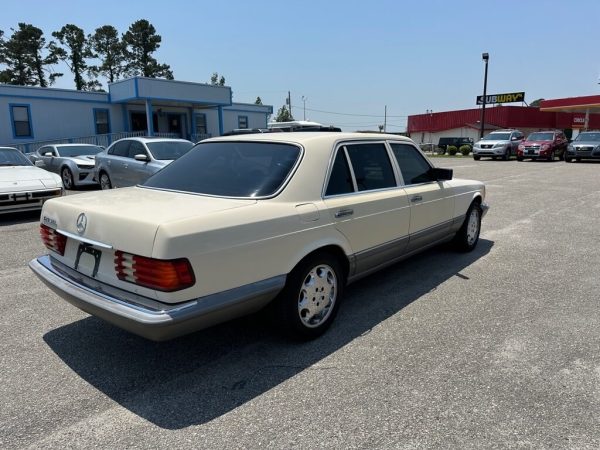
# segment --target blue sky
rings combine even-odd
[[[480,53],[489,52],[488,93],[526,91],[526,100],[600,94],[600,36],[598,32],[600,2],[596,0],[550,1],[441,1],[311,1],[293,2],[271,1],[113,1],[89,2],[58,0],[52,2],[32,0],[25,9],[23,2],[3,2],[0,27],[7,34],[20,22],[30,23],[42,29],[47,37],[67,23],[76,24],[89,33],[99,26],[111,24],[123,34],[134,20],[145,18],[151,22],[164,41],[155,55],[160,62],[170,64],[177,80],[208,82],[213,71],[222,74],[233,91],[234,101],[251,103],[258,96],[277,111],[290,90],[295,119],[303,119],[302,96],[306,97],[307,119],[338,125],[348,130],[374,128],[383,121],[384,105],[388,111],[388,131],[403,131],[409,114],[475,107],[475,96],[482,94],[484,68]],[[66,75],[56,83],[55,87],[74,88],[71,75],[65,67],[56,67]]]

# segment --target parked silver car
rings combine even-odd
[[[29,159],[37,166],[60,175],[65,189],[74,189],[79,186],[97,184],[94,177],[95,156],[105,149],[100,146],[88,144],[54,144],[40,147],[37,151],[28,154]]]
[[[95,177],[99,182],[102,189],[108,189],[119,187],[133,186],[143,182],[149,177],[176,159],[188,152],[194,144],[188,140],[180,139],[142,137],[143,138],[134,137],[122,139],[115,142],[105,151],[97,156],[95,164]]]
[[[600,131],[585,131],[579,133],[572,143],[568,145],[567,150],[564,156],[565,161],[568,162],[574,161],[578,162],[584,159],[600,159]]]
[[[517,155],[518,146],[524,141],[524,134],[518,130],[508,129],[506,130],[497,130],[490,133],[474,144],[472,152],[473,152],[473,159],[478,160],[484,156],[488,156],[495,160],[498,156],[504,160],[509,160],[512,155]]]

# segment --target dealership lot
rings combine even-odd
[[[300,344],[287,341],[271,331],[262,316],[253,316],[165,343],[151,343],[90,317],[50,293],[26,266],[29,260],[46,251],[38,237],[37,214],[1,217],[0,294],[2,340],[0,344],[0,448],[124,447],[289,448],[426,448],[539,447],[598,448],[600,444],[600,334],[598,225],[600,221],[600,163],[474,161],[470,158],[435,158],[436,166],[454,168],[455,176],[485,181],[491,210],[485,218],[479,247],[470,254],[458,254],[445,247],[432,250],[351,285],[333,328],[319,340]]]

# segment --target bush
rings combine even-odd
[[[440,155],[444,155],[446,151],[446,149],[442,147],[437,147],[435,151],[436,153],[436,154]]]
[[[447,153],[452,156],[456,155],[458,151],[457,147],[455,146],[448,146],[447,149]]]
[[[460,153],[464,156],[466,156],[470,154],[471,150],[471,146],[467,145],[462,145],[459,149]]]

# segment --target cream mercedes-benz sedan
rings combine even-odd
[[[410,139],[391,135],[323,132],[297,132],[232,136],[205,140],[139,186],[110,191],[91,192],[48,201],[42,210],[40,232],[49,253],[30,262],[31,269],[57,294],[80,309],[151,340],[165,340],[256,311],[269,304],[283,330],[306,340],[322,334],[334,320],[348,283],[434,245],[453,240],[459,250],[471,251],[478,242],[482,217],[487,209],[484,184],[477,181],[453,179],[451,170],[434,167]]]

